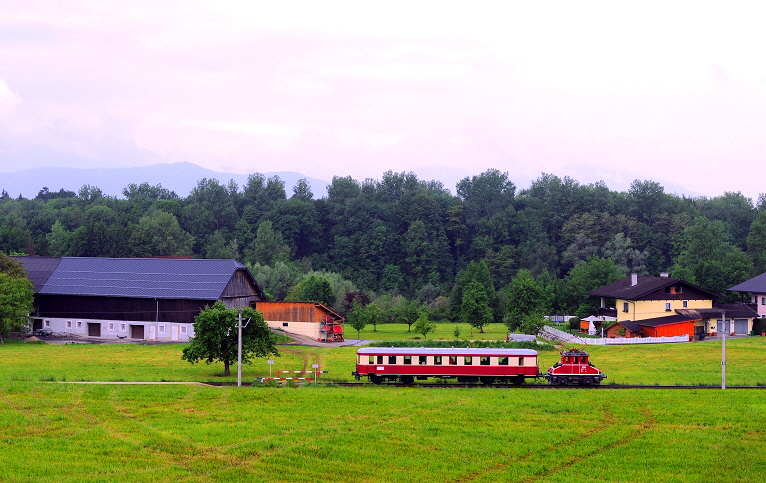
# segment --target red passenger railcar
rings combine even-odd
[[[509,383],[521,384],[526,377],[539,377],[539,372],[536,351],[528,349],[512,349],[490,348],[478,349],[460,348],[379,348],[370,347],[357,350],[356,372],[351,373],[358,379],[367,376],[371,382],[379,384],[385,381],[408,383],[429,378],[456,378],[458,382]]]

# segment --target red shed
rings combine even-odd
[[[693,340],[695,335],[695,322],[702,319],[681,315],[672,316],[649,319],[636,321],[635,324],[641,327],[641,334],[645,337],[664,337],[681,336],[685,334],[689,335],[689,340]]]

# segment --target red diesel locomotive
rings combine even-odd
[[[557,363],[545,373],[540,373],[538,363],[537,351],[526,349],[511,349],[489,348],[479,349],[459,348],[382,348],[367,347],[357,350],[356,371],[351,374],[358,380],[366,375],[372,383],[380,384],[386,381],[410,384],[416,380],[425,380],[429,378],[456,379],[460,383],[479,382],[486,384],[521,384],[525,378],[546,378],[551,385],[591,385],[600,384],[607,376],[590,364],[588,353],[571,348],[561,352],[561,361]]]

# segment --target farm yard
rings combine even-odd
[[[761,481],[766,465],[766,393],[760,390],[609,390],[439,389],[380,387],[343,388],[328,384],[298,388],[60,384],[75,381],[235,381],[220,376],[221,365],[190,364],[180,359],[181,345],[54,345],[7,343],[0,347],[0,426],[2,430],[0,481],[33,482],[362,481],[485,481],[554,482]],[[594,363],[609,375],[608,383],[720,385],[720,342],[709,342],[671,345],[589,347]],[[324,382],[352,380],[356,347],[324,348],[282,346],[273,370],[310,368],[314,362],[329,371]],[[728,341],[728,385],[766,385],[766,370],[763,366],[766,338],[753,337]],[[269,374],[265,360],[243,369],[243,382]],[[557,351],[540,351],[540,365],[543,369],[558,359]]]

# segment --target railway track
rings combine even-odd
[[[385,383],[378,385],[366,382],[334,382],[332,383],[324,382],[320,384],[331,384],[344,387],[359,387],[363,386],[382,387],[388,387],[433,389],[466,388],[510,389],[533,390],[609,390],[632,389],[663,389],[686,390],[721,390],[720,386],[647,385],[630,385],[610,384],[587,386],[580,386],[576,385],[566,386],[558,386],[543,384],[523,384],[519,385],[505,384],[498,384],[488,385],[473,383],[457,384],[459,383],[426,383],[416,384]],[[727,386],[728,389],[766,390],[766,386]]]

